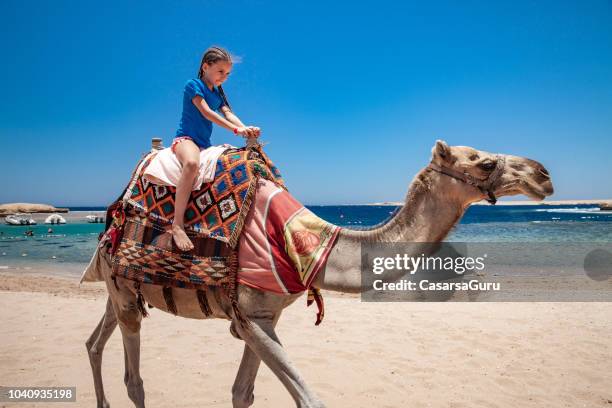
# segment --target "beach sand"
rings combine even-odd
[[[286,310],[278,325],[278,334],[295,365],[311,388],[330,407],[612,407],[612,303],[362,303],[358,297],[326,294],[326,317],[321,326],[314,327],[315,310],[305,307],[305,298],[300,299]],[[103,314],[106,296],[103,283],[77,284],[77,278],[69,279],[0,273],[0,362],[0,384],[7,386],[77,386],[77,403],[53,403],[53,407],[95,407],[94,387],[84,343]],[[143,320],[141,367],[148,407],[231,407],[231,389],[244,344],[229,335],[229,322],[221,320],[188,320],[151,309],[151,316]],[[123,381],[123,354],[119,329],[109,340],[104,354],[103,373],[108,400],[113,407],[131,407]],[[255,407],[294,407],[289,395],[268,368],[262,365],[255,386]],[[43,404],[0,404],[0,406],[39,407]]]

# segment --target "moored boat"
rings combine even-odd
[[[36,225],[36,221],[32,218],[26,214],[18,213],[14,214],[5,216],[5,220],[6,224],[11,225]]]
[[[92,215],[87,215],[86,218],[87,219],[89,223],[104,223],[105,221],[103,216],[99,216],[91,214]]]
[[[49,215],[45,220],[45,224],[65,224],[66,222],[66,220],[60,215],[56,213]]]

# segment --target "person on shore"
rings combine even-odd
[[[260,136],[260,128],[253,126],[245,126],[231,109],[221,85],[225,82],[230,74],[233,63],[232,58],[228,51],[215,45],[207,49],[203,55],[197,74],[197,78],[188,80],[184,89],[182,114],[175,138],[171,146],[172,150],[181,164],[181,176],[176,188],[174,216],[172,227],[173,239],[180,250],[187,251],[193,249],[193,245],[186,233],[184,227],[184,215],[189,197],[199,170],[200,151],[211,146],[212,123],[214,123],[231,131],[235,134],[248,138]]]

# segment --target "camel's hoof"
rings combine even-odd
[[[254,401],[254,385],[250,384],[245,388],[235,385],[232,388],[232,408],[247,408],[253,405]]]
[[[129,384],[128,384],[127,388],[128,396],[134,403],[136,407],[140,408],[145,406],[144,403],[145,398],[143,384],[142,380]]]
[[[246,400],[244,399],[233,399],[232,402],[232,407],[235,408],[247,408],[253,405],[254,401],[254,394],[251,394]]]

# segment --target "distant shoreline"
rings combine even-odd
[[[506,201],[502,200],[497,202],[497,206],[539,205],[597,205],[612,208],[612,198],[610,199],[586,199],[564,200],[552,200],[534,201],[530,200],[518,201]],[[45,211],[18,211],[21,212],[26,212],[32,215],[37,215],[47,214],[52,212],[75,213],[86,213],[95,214],[100,212],[105,213],[106,206],[65,206],[62,208],[56,208],[49,206],[54,209],[45,209]],[[344,206],[401,206],[405,203],[397,201],[386,201],[384,202],[379,202],[359,204],[303,204],[307,207]],[[487,201],[483,200],[472,205],[490,205]],[[4,212],[0,211],[0,218],[9,215],[13,212]],[[0,210],[4,206],[13,206],[12,202],[5,204],[0,204]],[[28,204],[32,206],[38,206],[43,204]]]
[[[48,204],[32,203],[7,203],[5,204],[0,204],[0,216],[4,216],[11,215],[19,213],[26,213],[30,214],[37,213],[65,213],[69,212],[69,208],[58,208]]]

